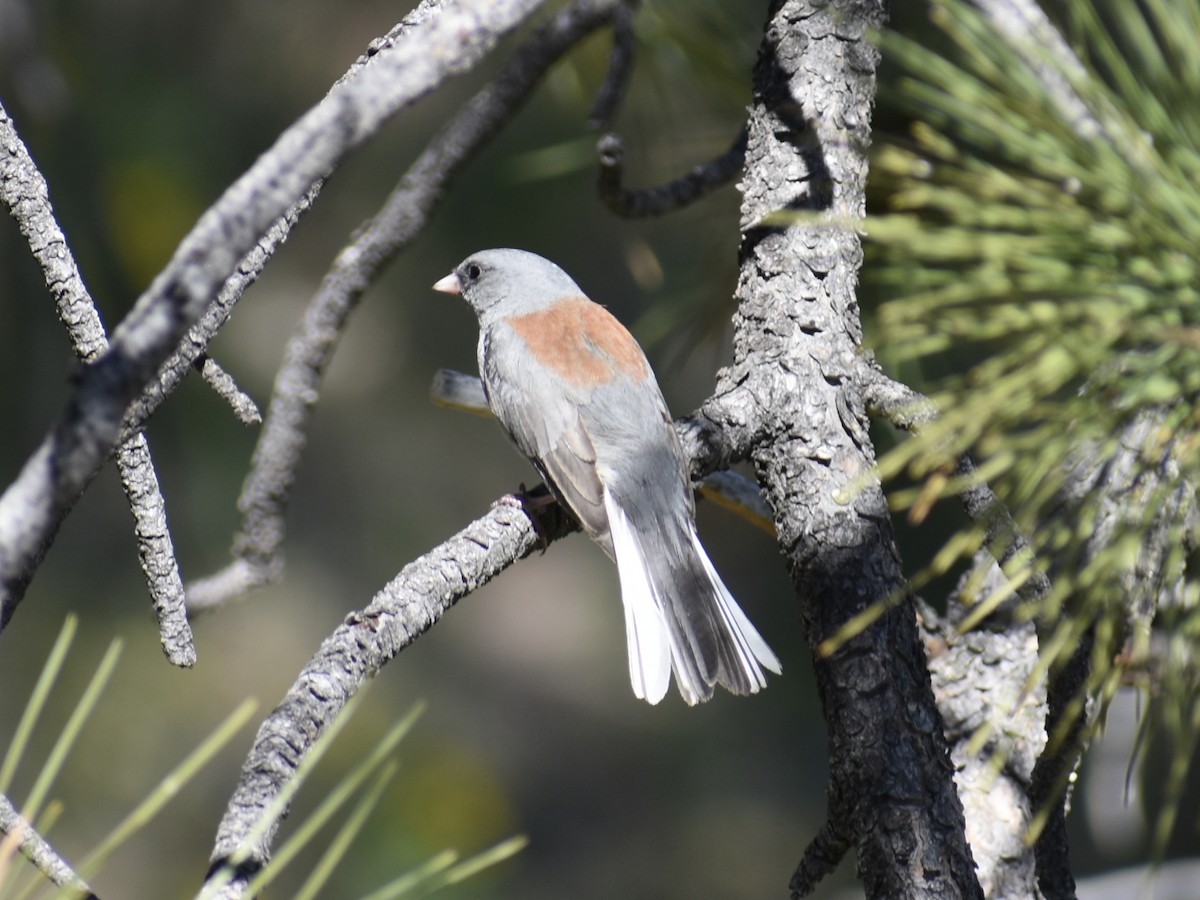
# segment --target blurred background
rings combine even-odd
[[[555,259],[643,341],[674,413],[687,414],[707,396],[728,353],[730,300],[736,277],[738,195],[732,186],[665,220],[617,221],[594,197],[594,135],[583,124],[607,62],[609,38],[598,34],[558,66],[519,115],[458,182],[426,234],[393,265],[356,312],[323,387],[289,515],[284,582],[195,622],[200,664],[192,671],[174,671],[161,656],[121,489],[111,468],[93,484],[65,525],[0,645],[0,746],[5,745],[65,615],[81,616],[80,636],[13,795],[19,799],[110,640],[126,642],[119,669],[56,788],[67,809],[51,837],[68,859],[82,856],[246,695],[271,709],[324,637],[408,562],[484,512],[496,497],[536,478],[492,421],[432,407],[427,389],[439,366],[474,372],[476,327],[468,308],[428,288],[469,252],[490,246],[523,246]],[[580,535],[518,565],[461,604],[381,673],[361,710],[298,800],[296,819],[415,702],[428,708],[401,750],[402,770],[326,897],[356,897],[447,846],[468,854],[519,832],[531,843],[516,859],[446,893],[455,897],[648,898],[783,896],[790,873],[824,817],[825,740],[798,611],[772,539],[719,509],[700,504],[700,531],[719,571],[783,662],[785,674],[761,694],[687,709],[674,693],[657,709],[635,700],[629,686],[616,570]],[[49,182],[52,201],[107,325],[117,323],[201,212],[407,8],[374,0],[296,0],[288,5],[226,0],[197,4],[0,0],[0,96]],[[725,150],[742,124],[766,4],[651,0],[639,12],[639,67],[616,126],[625,140],[631,185],[656,185]],[[490,65],[410,109],[337,172],[210,350],[265,410],[283,346],[322,275],[353,229],[372,214],[429,136],[486,79]],[[256,439],[195,376],[157,413],[148,431],[185,580],[221,567],[237,525],[236,498]],[[73,358],[40,276],[14,224],[0,224],[0,483],[7,484],[62,408]],[[190,897],[203,878],[217,823],[253,734],[249,727],[94,882],[101,897]],[[1136,861],[1146,838],[1121,776],[1129,748],[1114,742],[1105,776],[1080,793],[1073,823],[1080,872]],[[920,566],[926,536],[904,535],[907,565]],[[823,889],[832,898],[854,883],[849,863]]]

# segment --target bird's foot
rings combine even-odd
[[[518,508],[525,512],[531,522],[538,537],[542,554],[546,551],[550,542],[538,512],[545,509],[556,502],[554,497],[545,486],[541,485],[529,492],[522,482],[517,492],[505,494],[493,502],[492,506],[506,506]]]

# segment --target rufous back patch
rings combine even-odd
[[[508,323],[525,341],[531,353],[539,362],[578,387],[594,387],[607,383],[619,374],[634,380],[642,380],[649,376],[650,370],[640,347],[620,322],[605,309],[583,297],[568,297],[555,303],[545,310],[509,319]]]

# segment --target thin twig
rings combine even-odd
[[[188,586],[188,607],[195,612],[218,605],[280,578],[283,570],[282,548],[287,504],[305,442],[311,408],[317,399],[319,386],[347,319],[385,264],[420,234],[452,178],[522,104],[545,71],[573,45],[610,19],[620,0],[586,0],[571,5],[535,34],[516,53],[493,82],[476,95],[446,125],[411,166],[378,213],[357,230],[355,238],[338,254],[291,339],[276,378],[274,391],[239,502],[244,519],[234,542],[234,559],[225,568]]]
[[[248,426],[255,426],[262,423],[262,415],[253,399],[239,388],[232,376],[210,357],[204,355],[197,361],[202,376],[218,395],[226,401],[240,422]]]
[[[805,849],[802,857],[789,882],[789,889],[792,900],[797,900],[812,893],[823,879],[834,871],[854,844],[851,837],[841,832],[834,821],[827,819]]]
[[[187,333],[153,379],[127,409],[122,426],[122,437],[141,429],[155,411],[205,357],[208,345],[229,319],[237,303],[245,292],[257,279],[266,265],[316,199],[323,185],[322,179],[312,185],[305,194],[271,225],[257,243],[238,263],[200,319]]]
[[[4,109],[0,106],[0,145],[7,149],[0,159],[0,196],[17,221],[42,272],[78,360],[91,364],[110,348],[104,326],[53,211],[46,183]],[[192,666],[196,661],[196,650],[184,607],[182,582],[166,518],[165,505],[145,435],[138,431],[124,439],[117,456],[118,473],[134,518],[138,555],[158,620],[162,647],[169,660],[177,666]],[[12,613],[7,607],[0,614],[0,624]]]
[[[492,412],[487,402],[481,378],[451,369],[442,368],[436,372],[430,387],[430,400],[437,406],[491,418]]]
[[[773,514],[758,484],[741,473],[730,470],[720,470],[706,475],[698,486],[700,495],[738,516],[772,537],[776,536]]]
[[[622,217],[635,218],[659,215],[676,210],[692,203],[732,180],[743,168],[748,132],[744,128],[729,149],[710,162],[697,166],[681,178],[658,187],[639,190],[630,190],[623,187],[624,163],[624,146],[616,134],[605,135],[598,143],[598,154],[600,167],[598,186],[601,199],[613,212]]]
[[[613,44],[607,76],[594,102],[588,121],[589,128],[596,130],[609,127],[625,92],[633,72],[635,57],[634,49],[635,45],[634,22],[639,0],[624,0],[613,10],[612,21]]]
[[[80,900],[99,900],[86,883],[20,813],[4,795],[0,793],[0,832],[15,843],[17,849],[58,887],[75,892]],[[5,862],[0,858],[0,867]]]
[[[140,433],[118,446],[116,459],[125,492],[135,519],[135,531],[139,561],[149,587],[159,625],[161,645],[169,661],[178,666],[189,667],[195,664],[197,657],[192,631],[187,619],[183,585],[168,524],[165,504],[151,460],[149,446],[144,434]]]

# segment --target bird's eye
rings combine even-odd
[[[465,274],[468,280],[473,281],[478,279],[481,274],[481,269],[476,263],[469,263],[465,268]]]

